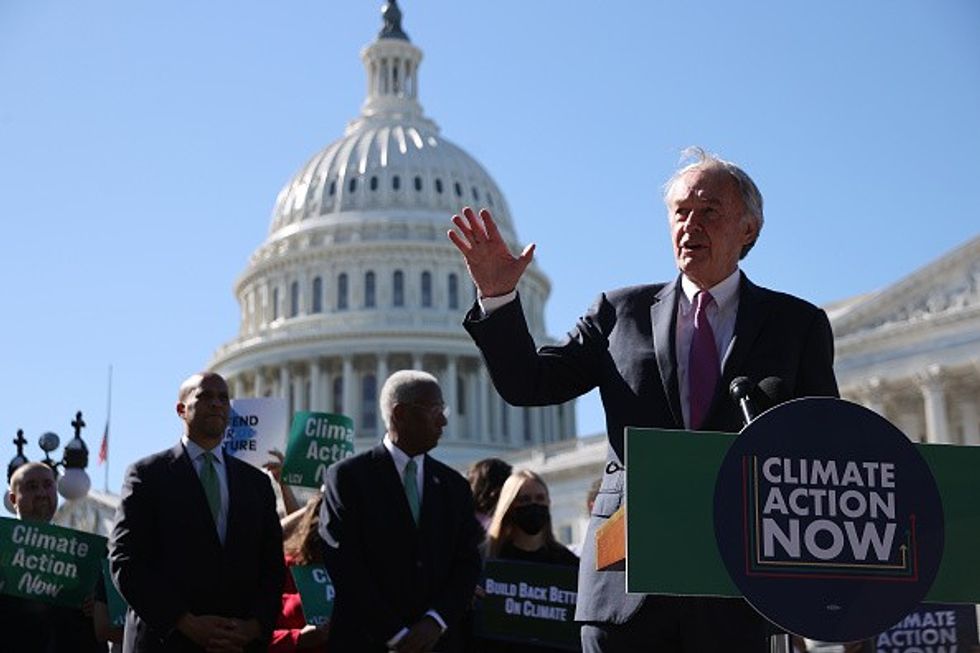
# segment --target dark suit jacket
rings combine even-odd
[[[475,518],[469,486],[459,473],[427,455],[423,463],[424,480],[419,527],[414,524],[401,480],[386,448],[380,445],[328,467],[325,482],[320,531],[325,541],[325,563],[337,590],[328,646],[330,650],[367,652],[387,650],[385,642],[423,617],[432,608],[446,621],[448,629],[437,646],[438,651],[463,651],[459,624],[464,611],[470,605],[480,571],[478,544],[483,532]]]
[[[110,565],[114,582],[129,605],[125,624],[124,652],[200,651],[175,628],[176,619],[185,612],[259,620],[267,640],[278,616],[285,570],[282,537],[272,487],[266,474],[226,454],[229,501],[225,545],[221,545],[201,482],[182,443],[136,462],[128,469],[115,522],[109,543]],[[250,650],[265,651],[266,641],[255,643]]]
[[[677,382],[675,340],[677,306],[681,291],[679,278],[672,283],[631,287],[603,293],[562,343],[536,350],[517,300],[484,317],[476,305],[467,316],[464,325],[482,351],[495,386],[503,398],[513,405],[544,405],[565,402],[598,386],[604,406],[609,445],[606,472],[595,502],[581,557],[576,620],[623,623],[642,605],[643,595],[626,595],[623,571],[595,571],[595,530],[621,505],[623,496],[624,428],[628,426],[684,429]],[[729,384],[736,376],[746,376],[755,382],[774,375],[784,380],[785,399],[818,395],[838,395],[833,369],[833,337],[825,312],[803,300],[754,285],[742,274],[732,350],[726,360],[703,430],[737,432],[743,427],[739,411],[728,395]]]

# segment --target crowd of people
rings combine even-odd
[[[472,469],[469,481],[431,455],[446,425],[446,407],[437,378],[422,371],[402,370],[386,379],[378,400],[387,432],[380,444],[329,466],[321,494],[281,522],[268,475],[222,451],[230,407],[228,387],[222,376],[209,372],[193,375],[180,386],[176,408],[184,433],[175,446],[136,462],[128,469],[108,550],[112,582],[128,605],[121,643],[125,653],[322,650],[358,652],[542,651],[537,642],[500,642],[473,631],[473,610],[483,599],[480,576],[486,559],[575,567],[576,556],[556,541],[551,526],[548,489],[541,477],[498,461],[481,461]],[[627,426],[738,432],[743,419],[726,391],[734,377],[780,377],[785,400],[807,396],[836,396],[832,335],[826,313],[801,299],[754,285],[738,265],[756,243],[763,224],[762,196],[753,180],[737,165],[696,149],[693,161],[679,169],[665,186],[668,225],[678,276],[669,282],[604,291],[562,342],[538,349],[528,330],[517,289],[533,256],[534,244],[515,255],[500,236],[490,211],[464,208],[447,234],[464,259],[479,296],[462,324],[482,352],[496,390],[510,405],[529,406],[563,403],[598,387],[604,405],[608,440],[607,464],[591,505],[589,527],[581,547],[575,620],[581,624],[581,650],[589,652],[767,651],[770,625],[742,600],[627,594],[621,568],[597,569],[595,532],[624,504],[624,430]],[[28,626],[35,640],[15,651],[97,651],[94,600],[79,608],[56,610],[3,596],[2,618]],[[330,622],[309,626],[287,566],[324,564],[336,591]],[[22,519],[51,520],[54,477],[45,466],[26,465],[11,478],[10,495]]]

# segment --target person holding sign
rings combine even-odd
[[[382,443],[369,450],[332,464],[326,471],[320,533],[325,542],[325,562],[337,590],[328,645],[338,651],[419,653],[434,650],[444,652],[463,651],[463,635],[459,623],[472,598],[481,568],[477,547],[483,532],[476,520],[469,486],[459,473],[428,455],[437,444],[446,421],[442,392],[435,377],[424,372],[407,370],[393,373],[382,387],[379,404],[387,431]]]
[[[321,626],[308,624],[302,603],[299,590],[291,574],[287,574],[282,593],[282,605],[269,648],[269,653],[291,653],[298,651],[316,649],[324,651],[329,631],[329,621]],[[292,534],[285,542],[285,561],[288,568],[297,565],[323,565],[323,541],[319,534],[319,515],[322,503],[322,493],[316,493],[301,511],[301,516]]]
[[[577,567],[579,563],[578,557],[555,539],[550,518],[550,499],[548,489],[542,478],[531,470],[518,470],[511,474],[503,484],[487,535],[487,558],[492,559],[512,560],[531,563]],[[533,644],[487,640],[480,646],[483,653],[558,653],[561,649]]]
[[[81,608],[55,604],[35,599],[0,594],[0,641],[5,649],[25,653],[82,653],[105,652],[106,646],[97,641],[93,619]],[[45,463],[27,462],[16,469],[9,481],[9,498],[19,520],[30,523],[47,524],[51,522],[57,507],[56,480],[55,471]],[[28,557],[43,560],[47,557],[44,553]],[[91,597],[85,603],[91,604]]]
[[[220,375],[207,372],[190,376],[179,389],[176,411],[183,425],[183,438],[172,448],[135,462],[127,471],[115,523],[109,543],[111,572],[116,586],[128,604],[123,645],[124,653],[251,651],[265,651],[279,611],[284,572],[282,535],[270,480],[264,472],[223,452],[222,444],[230,408],[228,385]]]
[[[465,317],[464,325],[482,352],[497,391],[511,405],[530,406],[563,403],[598,387],[603,401],[609,444],[604,478],[592,512],[581,561],[576,619],[584,622],[582,638],[585,651],[767,650],[765,622],[743,600],[627,595],[623,570],[596,570],[595,531],[623,504],[624,430],[626,426],[738,432],[743,420],[727,392],[734,377],[745,376],[755,383],[774,377],[781,393],[774,401],[806,396],[838,396],[833,369],[833,336],[825,312],[801,299],[756,286],[739,270],[739,262],[755,244],[763,224],[762,197],[754,181],[739,166],[694,148],[694,161],[677,171],[665,188],[672,251],[680,274],[672,282],[624,288],[603,293],[562,343],[537,350],[525,320],[516,288],[534,253],[533,243],[515,257],[503,241],[489,211],[465,208],[447,235],[460,251],[478,291],[478,301]]]

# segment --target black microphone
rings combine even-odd
[[[729,389],[731,397],[740,408],[743,416],[744,423],[747,425],[755,418],[756,413],[751,396],[753,391],[757,389],[756,385],[750,381],[749,377],[740,376],[733,379],[730,385]]]
[[[732,398],[740,408],[746,425],[755,419],[758,414],[781,403],[784,395],[784,382],[780,377],[774,376],[767,377],[755,385],[748,377],[741,376],[734,378],[730,385],[730,393]]]

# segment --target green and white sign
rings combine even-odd
[[[325,568],[321,565],[310,565],[306,566],[294,566],[290,568],[294,581],[299,593],[306,623],[310,625],[321,626],[328,621],[332,613],[335,595],[334,587]]]
[[[101,562],[106,556],[106,538],[92,534],[51,525],[0,517],[0,593],[65,606],[80,607],[84,599],[91,595],[97,578]]]
[[[322,485],[326,469],[331,464],[353,455],[354,447],[354,435],[353,420],[343,415],[329,413],[305,412],[295,412],[281,476],[283,482],[290,485],[318,488]]]
[[[103,559],[102,564],[102,568],[103,580],[107,602],[107,607],[109,618],[110,627],[121,628],[125,627],[125,617],[128,606],[112,581],[109,567],[109,563],[107,559]]]
[[[577,567],[560,566],[494,559],[486,561],[484,588],[486,595],[478,606],[476,624],[477,634],[486,638],[533,644],[571,650],[580,650],[580,626],[574,622],[577,593]]]

